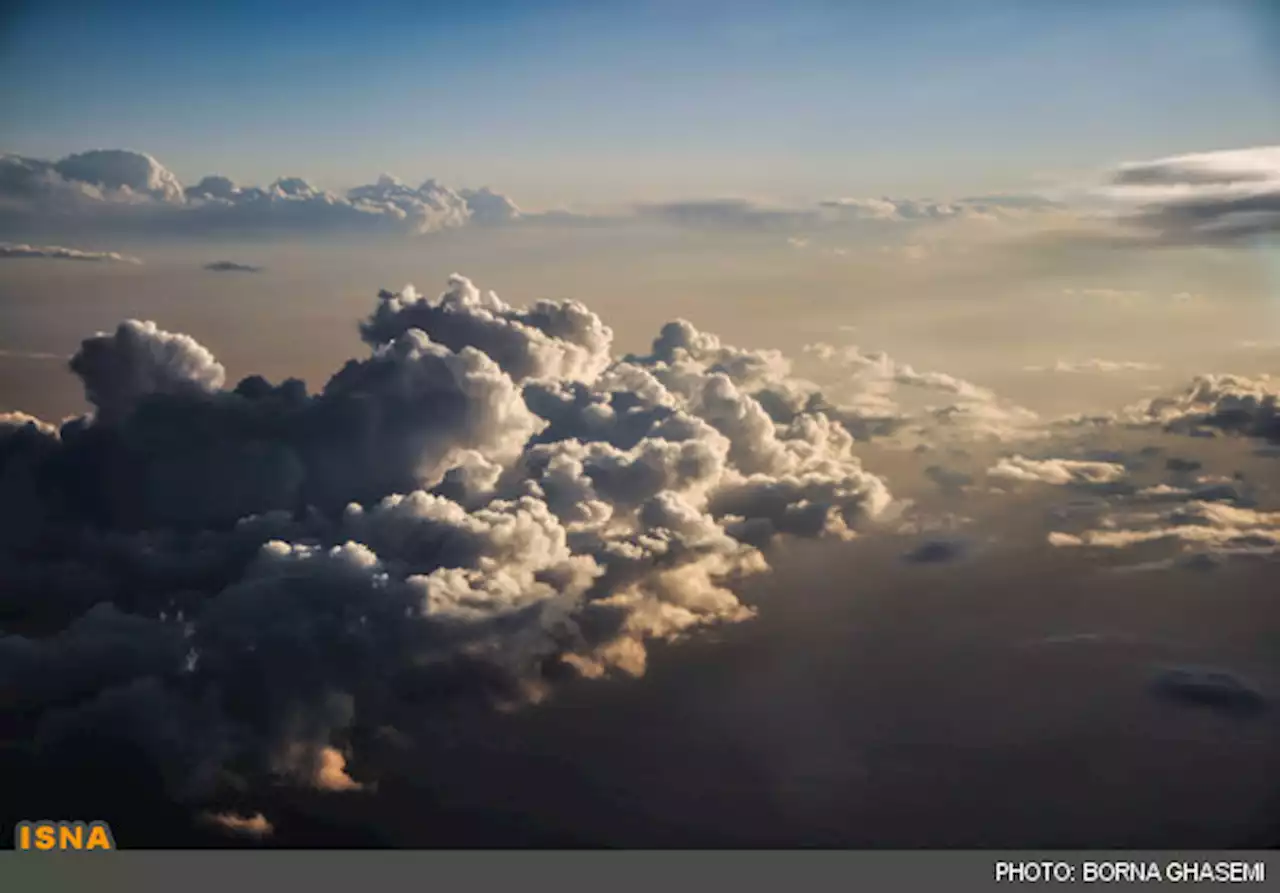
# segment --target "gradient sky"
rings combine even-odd
[[[331,187],[349,186],[386,170],[410,180],[431,175],[459,185],[492,184],[529,207],[710,194],[746,194],[790,199],[839,194],[953,195],[973,191],[1034,189],[1058,177],[1123,159],[1271,142],[1280,132],[1275,20],[1266,2],[1120,2],[1103,5],[988,1],[957,3],[699,2],[252,3],[9,3],[0,24],[0,149],[51,158],[89,147],[126,147],[152,153],[187,182],[216,171],[250,183],[299,174]]]

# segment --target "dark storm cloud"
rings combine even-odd
[[[445,294],[385,293],[360,328],[370,352],[347,363],[315,394],[295,379],[276,384],[252,375],[228,390],[224,367],[196,340],[135,319],[85,340],[69,363],[94,411],[56,427],[16,412],[0,418],[0,688],[26,749],[66,757],[97,742],[150,768],[172,796],[203,802],[233,779],[250,792],[272,779],[333,790],[357,789],[347,761],[362,755],[357,742],[379,729],[416,728],[435,715],[539,699],[557,678],[643,673],[648,643],[751,617],[730,585],[768,568],[762,549],[788,536],[850,537],[892,503],[885,481],[861,468],[850,434],[811,401],[788,401],[798,387],[777,354],[733,348],[683,322],[665,327],[648,356],[612,358],[612,332],[587,307],[569,300],[516,308],[454,276]],[[216,811],[228,830],[267,833],[252,813]],[[754,395],[773,394],[775,420]]]

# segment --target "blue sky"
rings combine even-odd
[[[630,3],[242,3],[22,3],[4,18],[0,58],[0,149],[53,157],[91,146],[150,151],[187,181],[215,171],[252,183],[294,173],[340,188],[388,171],[413,181],[431,175],[459,185],[490,184],[531,205],[732,194],[792,198],[890,193],[946,197],[967,192],[1031,189],[1055,177],[1129,158],[1274,142],[1280,134],[1280,70],[1273,66],[1278,37],[1263,2],[1120,2],[1105,4],[1018,2],[780,3],[668,0]]]

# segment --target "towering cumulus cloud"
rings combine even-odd
[[[644,672],[647,643],[753,615],[734,593],[734,581],[767,569],[766,554],[791,536],[848,538],[891,505],[886,483],[863,469],[836,408],[791,374],[778,354],[734,348],[680,320],[664,327],[647,355],[614,358],[611,330],[582,303],[554,300],[516,308],[456,275],[439,298],[385,291],[360,329],[369,353],[345,363],[316,394],[296,379],[275,384],[254,375],[229,388],[213,353],[186,336],[133,320],[84,341],[70,363],[94,409],[57,427],[15,413],[0,420],[0,612],[11,634],[0,638],[0,691],[31,756],[78,753],[77,743],[110,740],[153,767],[169,796],[189,799],[193,810],[228,784],[252,792],[273,780],[333,789],[356,788],[367,733],[390,728],[412,734],[461,709],[541,698],[558,678]]]

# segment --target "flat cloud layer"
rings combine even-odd
[[[1068,374],[1087,373],[1106,374],[1110,373],[1159,371],[1161,366],[1139,361],[1121,361],[1094,358],[1086,360],[1076,361],[1060,360],[1051,366],[1028,366],[1025,371],[1042,372],[1052,372]]]
[[[1114,172],[1105,193],[1133,208],[1123,219],[1137,231],[1157,243],[1178,245],[1247,243],[1280,232],[1280,145],[1182,155],[1123,165]]]
[[[139,265],[143,262],[138,258],[114,252],[98,251],[87,251],[59,246],[39,246],[0,242],[0,259],[20,259],[37,258],[91,262],[109,262]]]
[[[948,202],[923,199],[891,198],[834,198],[798,206],[778,206],[740,198],[700,199],[641,205],[635,210],[641,217],[693,228],[757,231],[815,230],[882,226],[886,224],[918,224],[954,221],[992,221],[1023,218],[1030,214],[1062,210],[1060,204],[1038,196],[1010,196],[969,197]],[[803,242],[797,239],[797,247],[803,247]]]

